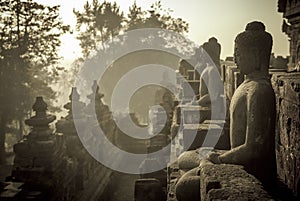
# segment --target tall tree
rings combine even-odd
[[[69,30],[69,27],[64,25],[58,16],[59,6],[47,6],[28,0],[2,0],[0,3],[0,94],[0,164],[4,159],[4,143],[7,126],[11,121],[16,120],[22,121],[25,115],[29,112],[34,96],[41,92],[48,97],[53,97],[53,92],[49,85],[57,73],[55,66],[59,60],[58,51],[60,44],[59,36]]]
[[[145,19],[145,16],[146,12],[144,11],[142,11],[141,7],[138,7],[136,3],[136,1],[134,1],[133,5],[129,7],[129,13],[127,17],[126,22],[127,29],[128,31],[136,29],[141,28],[144,23]]]
[[[105,1],[101,4],[96,0],[94,0],[92,4],[86,3],[82,12],[74,10],[74,13],[77,19],[77,30],[79,33],[78,38],[81,46],[84,59],[89,55],[91,51],[102,45],[104,47],[98,52],[102,51],[109,54],[113,54],[119,48],[127,48],[128,43],[131,46],[146,44],[154,45],[159,48],[169,48],[170,51],[175,49],[187,54],[191,54],[195,49],[191,48],[191,43],[185,39],[182,35],[187,33],[189,28],[188,23],[180,18],[172,17],[172,10],[168,9],[164,9],[160,1],[153,4],[150,9],[144,10],[134,2],[129,8],[128,16],[124,16],[119,10],[119,6],[115,3],[113,4]],[[177,66],[178,58],[174,58],[167,53],[156,51],[145,51],[138,54],[132,58],[126,54],[126,58],[120,63],[116,61],[106,70],[100,81],[101,91],[105,93],[104,101],[110,103],[115,84],[119,81],[120,77],[134,66],[158,62],[168,64],[171,66]],[[150,100],[145,94],[150,95],[155,89],[144,90],[132,103],[130,107],[135,111],[139,111],[139,103],[152,105],[154,100]],[[169,30],[174,32],[161,32],[159,37],[151,35],[151,31],[147,32],[141,36],[137,36],[137,34],[126,34],[126,32],[145,28],[156,28]],[[120,34],[124,34],[126,40],[126,46],[120,46],[118,39],[109,43],[111,51],[108,51],[103,43],[114,36]],[[85,82],[90,82],[89,74],[83,73]],[[175,32],[180,34],[173,34]],[[142,112],[145,116],[145,112]]]
[[[94,50],[99,44],[103,44],[103,42],[111,38],[120,32],[122,28],[122,23],[124,20],[124,14],[120,11],[119,6],[115,3],[108,2],[104,1],[101,5],[97,0],[93,0],[92,5],[87,1],[84,7],[83,13],[75,10],[73,11],[77,19],[76,29],[79,31],[78,39],[80,40],[80,45],[82,49],[82,52],[85,57],[89,55],[90,51]]]
[[[101,5],[98,0],[93,0],[92,5],[87,1],[82,12],[77,11],[73,11],[77,19],[77,23],[76,28],[79,33],[78,37],[82,50],[83,56],[86,57],[89,55],[90,51],[95,49],[105,41],[120,33],[136,29],[147,28],[159,28],[166,29],[183,34],[188,33],[188,23],[180,18],[175,18],[171,15],[172,11],[169,9],[163,9],[160,1],[153,4],[149,10],[144,11],[134,2],[132,6],[129,7],[129,13],[126,18],[119,8],[120,7],[116,4],[104,1]],[[160,41],[154,41],[158,44],[163,45],[167,43],[167,40],[162,38]]]
[[[150,17],[147,19],[146,24],[148,20],[149,22],[148,23],[154,22],[156,24],[152,25],[153,26],[159,26],[159,28],[161,28],[169,30],[183,34],[187,33],[189,28],[188,23],[180,18],[175,18],[171,15],[173,11],[170,9],[164,9],[161,4],[161,1],[158,1],[151,5],[151,8],[148,12],[150,13]]]

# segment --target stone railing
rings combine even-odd
[[[75,183],[75,177],[78,166],[76,162],[67,157],[63,135],[54,132],[49,128],[49,124],[54,121],[56,117],[46,113],[47,108],[47,104],[44,102],[42,97],[37,97],[33,109],[37,114],[24,122],[32,128],[31,132],[25,136],[23,140],[14,145],[15,159],[14,161],[12,175],[13,181],[24,182],[23,191],[21,192],[23,198],[32,197],[32,199],[57,200],[61,199],[70,200],[74,199],[74,193],[76,188]]]
[[[217,164],[207,164],[200,168],[200,183],[201,201],[214,200],[250,200],[269,201],[273,200],[269,195],[264,189],[260,181],[259,181],[253,176],[249,174],[244,170],[242,166],[225,164],[215,165]]]
[[[111,113],[106,105],[104,105],[98,92],[98,87],[93,86],[93,96],[97,101],[93,103],[95,107],[97,118],[91,118],[98,122],[91,121],[90,105],[86,105],[80,101],[80,96],[74,87],[70,96],[70,102],[64,106],[68,111],[68,115],[57,121],[55,132],[49,128],[49,124],[55,120],[55,116],[47,114],[47,106],[42,97],[37,97],[36,101],[32,108],[37,114],[24,122],[28,125],[32,127],[32,131],[21,141],[14,146],[15,158],[12,175],[13,182],[22,182],[25,184],[19,188],[22,190],[17,194],[18,200],[29,197],[33,200],[44,200],[59,201],[57,200],[74,201],[98,200],[105,197],[106,189],[113,177],[114,171],[104,166],[91,156],[83,146],[81,140],[83,140],[98,151],[100,158],[105,150],[105,144],[101,141],[95,140],[95,129],[98,125],[109,134],[107,136],[112,143],[117,132]],[[84,139],[79,139],[78,132],[84,132]],[[120,159],[115,158],[116,163],[120,163]],[[75,120],[78,125],[74,124]]]
[[[219,165],[206,162],[206,164],[202,164],[197,170],[191,170],[197,172],[196,176],[193,174],[191,177],[188,173],[183,176],[179,176],[183,173],[178,172],[178,168],[174,163],[172,167],[173,171],[171,177],[171,181],[169,186],[168,197],[168,201],[180,201],[188,200],[199,201],[222,200],[254,200],[261,201],[266,200],[270,201],[273,200],[271,197],[264,189],[261,182],[259,181],[253,176],[249,174],[244,170],[242,166],[225,164],[221,164]],[[193,187],[189,188],[189,192],[183,191],[185,192],[176,191],[176,186],[178,190],[179,188],[175,184],[181,180],[185,180],[180,184],[187,183],[191,182]],[[181,197],[185,198],[181,200]]]

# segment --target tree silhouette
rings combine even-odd
[[[138,7],[135,1],[131,7],[129,7],[129,13],[126,20],[126,28],[128,31],[140,28],[144,23],[144,19],[146,12],[144,11],[142,11],[141,7]]]
[[[83,56],[87,58],[91,51],[96,49],[100,45],[102,45],[104,50],[105,48],[103,43],[115,36],[131,30],[145,28],[158,28],[170,30],[179,33],[184,34],[188,32],[188,23],[180,18],[175,18],[171,16],[171,9],[163,9],[160,1],[153,4],[149,10],[144,11],[134,2],[132,6],[129,7],[129,13],[126,18],[119,8],[119,7],[116,3],[112,3],[104,1],[101,5],[97,0],[93,0],[92,4],[86,2],[83,12],[73,11],[77,20],[76,28],[79,33],[77,39],[79,39],[82,50]],[[165,45],[167,41],[162,37],[161,40],[151,41],[161,45]]]
[[[80,40],[80,44],[84,57],[88,56],[91,50],[94,50],[101,41],[103,46],[103,42],[111,38],[115,35],[118,34],[122,27],[122,23],[124,19],[124,15],[120,10],[118,5],[116,3],[112,3],[104,1],[102,4],[99,4],[98,0],[93,0],[92,5],[90,5],[88,0],[84,6],[84,10],[82,13],[78,11],[74,10],[73,11],[77,19],[76,30],[80,32],[77,38]]]
[[[38,95],[43,95],[47,98],[53,98],[55,93],[48,85],[54,81],[57,74],[56,68],[59,58],[57,50],[60,45],[60,41],[59,37],[64,33],[69,30],[68,26],[63,25],[59,17],[58,12],[59,6],[45,6],[29,0],[18,0],[14,1],[6,0],[1,0],[0,5],[0,92],[0,164],[4,159],[4,142],[8,124],[13,121],[23,122],[24,117],[30,110],[34,96]]]
[[[82,12],[77,11],[73,11],[77,19],[77,24],[76,28],[79,33],[78,37],[82,49],[83,57],[85,61],[93,60],[102,55],[113,58],[115,53],[136,47],[150,44],[160,49],[169,48],[169,50],[179,50],[189,54],[194,50],[182,35],[186,34],[189,28],[188,23],[180,18],[176,18],[172,16],[172,10],[168,9],[164,9],[160,1],[153,4],[148,10],[144,10],[134,2],[128,9],[129,13],[125,15],[119,10],[119,6],[115,3],[110,3],[105,1],[101,4],[96,0],[94,0],[92,4],[86,3]],[[134,56],[124,55],[124,59],[120,58],[113,62],[105,72],[100,81],[101,90],[105,95],[104,100],[107,104],[111,102],[111,96],[115,85],[122,76],[137,65],[141,65],[152,64],[158,62],[161,64],[167,64],[173,66],[177,66],[178,58],[162,51],[141,51]],[[146,112],[138,107],[138,103],[144,103],[149,105],[153,104],[153,100],[146,95],[152,94],[157,89],[152,87],[146,89],[132,102],[131,107],[136,111],[140,110],[140,113],[145,116]],[[82,72],[84,83],[88,83],[96,78],[90,78],[96,75],[97,69],[93,75],[87,72]],[[147,28],[155,28],[163,30],[166,29],[173,32],[163,32],[158,34],[147,30]],[[129,32],[138,29],[145,29],[145,32],[138,32],[146,34],[130,34]],[[97,47],[97,55],[92,58],[88,57]],[[122,36],[115,40],[109,40],[116,35]],[[80,91],[85,94],[85,89]]]

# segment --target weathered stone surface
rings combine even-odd
[[[235,91],[230,104],[230,134],[231,150],[220,155],[213,153],[209,158],[212,162],[217,163],[239,164],[243,165],[248,172],[254,175],[266,184],[271,185],[274,183],[276,173],[275,158],[275,95],[269,77],[269,63],[272,46],[272,36],[265,31],[265,27],[263,23],[255,21],[247,24],[245,31],[237,35],[235,42],[235,51],[236,63],[241,75],[245,75],[245,80]],[[253,59],[258,57],[261,59]]]
[[[201,147],[214,147],[217,143],[219,139],[220,135],[222,131],[222,127],[216,124],[185,124],[183,128],[183,142],[184,150],[193,150],[197,149]]]
[[[12,179],[25,182],[26,188],[30,189],[28,196],[32,192],[40,192],[42,196],[47,195],[47,199],[42,198],[38,200],[47,200],[56,201],[60,200],[73,201],[100,200],[102,195],[110,181],[113,171],[97,162],[87,151],[83,146],[76,132],[85,132],[85,139],[89,144],[97,149],[99,154],[103,154],[104,142],[95,140],[95,135],[99,134],[95,126],[98,123],[104,132],[108,133],[107,137],[112,141],[117,131],[110,112],[106,106],[101,101],[102,95],[98,94],[100,102],[96,103],[96,113],[94,117],[98,115],[98,122],[92,121],[88,121],[83,113],[86,104],[79,102],[79,95],[74,87],[70,96],[70,102],[65,105],[65,108],[69,110],[67,116],[58,121],[56,126],[59,133],[55,133],[48,126],[56,117],[47,114],[47,104],[43,101],[42,97],[38,97],[36,102],[33,107],[35,115],[25,122],[33,127],[30,133],[20,142],[14,146],[15,158],[13,168]],[[113,166],[118,166],[121,159],[117,156],[113,162]],[[74,120],[80,128],[76,130]],[[27,191],[21,195],[27,197]],[[93,92],[98,92],[95,85]]]
[[[237,67],[235,66],[227,66],[225,70],[225,79],[224,84],[226,96],[228,100],[231,100],[232,97],[236,88],[234,87],[238,85],[236,83],[235,85],[234,73],[239,71]]]
[[[21,181],[25,183],[28,189],[32,189],[40,192],[41,195],[47,194],[51,194],[51,200],[65,199],[66,200],[72,200],[74,195],[75,189],[74,175],[77,170],[77,163],[67,158],[65,152],[63,136],[58,134],[54,134],[52,130],[50,129],[48,124],[55,120],[55,116],[47,115],[47,104],[44,102],[42,97],[37,97],[35,104],[32,106],[36,114],[25,122],[32,127],[32,131],[20,142],[14,146],[15,158],[13,167],[12,176],[16,181]],[[25,198],[28,194],[24,194]],[[68,170],[66,174],[65,170]]]
[[[191,150],[193,151],[186,151],[179,156],[178,159],[178,167],[182,170],[189,170],[194,168],[198,166],[199,166],[200,162],[199,153],[195,150]]]
[[[263,188],[261,183],[253,176],[249,174],[244,170],[242,166],[234,165],[222,164],[218,165],[212,164],[206,164],[201,167],[200,175],[201,179],[200,183],[201,193],[201,201],[216,200],[255,200],[259,201],[262,200],[273,200]]]
[[[211,114],[211,110],[209,107],[205,107],[193,105],[184,105],[186,106],[181,106],[181,113],[182,113],[181,117],[183,121],[184,124],[197,124],[201,123],[205,120],[210,119]]]
[[[196,94],[197,96],[199,92],[199,86],[200,82],[197,80],[189,80],[187,81],[183,81],[182,84],[182,92],[183,90],[182,98],[182,102],[191,102]]]
[[[244,79],[244,75],[242,74],[238,71],[236,72],[234,72],[234,91],[243,83]]]
[[[220,75],[221,70],[220,69],[220,57],[219,59],[220,51],[220,44],[218,44],[216,38],[210,38],[208,43],[204,43],[201,47],[203,48],[203,52],[200,53],[199,57],[199,62],[196,67],[200,74],[200,78],[199,91],[197,95],[191,103],[192,104],[210,108],[215,112],[217,112],[212,114],[219,114],[211,118],[219,118],[223,115],[224,111],[223,104],[224,100],[224,87]],[[211,114],[210,116],[206,119],[210,119]],[[208,54],[204,53],[207,52]]]
[[[179,70],[180,76],[184,76],[188,76],[188,70],[194,70],[193,65],[194,64],[192,60],[191,59],[187,60],[185,59],[181,59],[179,62]],[[185,77],[187,78],[189,77]]]
[[[202,46],[203,48],[212,60],[216,67],[218,68],[219,72],[221,71],[220,68],[220,60],[221,46],[218,42],[218,40],[214,37],[210,37],[207,43],[206,41]]]
[[[208,160],[214,163],[237,164],[243,165],[247,171],[240,171],[233,169],[233,175],[231,169],[226,172],[227,176],[234,175],[229,181],[232,183],[222,183],[212,176],[210,177],[201,174],[201,194],[206,194],[200,199],[205,200],[209,199],[209,191],[214,188],[222,188],[227,185],[238,186],[239,182],[246,185],[246,187],[239,189],[237,194],[242,193],[244,198],[258,200],[258,196],[253,196],[248,193],[253,192],[258,192],[258,194],[263,194],[260,188],[256,189],[253,175],[251,181],[249,173],[254,175],[267,185],[274,185],[276,171],[275,162],[275,145],[274,141],[275,137],[275,95],[271,85],[268,72],[270,55],[272,46],[272,37],[269,33],[265,32],[265,26],[260,22],[252,22],[246,25],[245,31],[241,33],[236,37],[235,44],[235,52],[236,62],[240,72],[229,69],[227,74],[229,74],[229,94],[227,94],[228,100],[232,99],[230,107],[230,135],[231,149],[228,151],[216,151],[209,154]],[[197,125],[189,124],[191,125],[184,125],[183,132],[183,137],[187,136],[187,131],[199,130],[199,128],[193,129],[192,127]],[[179,180],[177,185],[182,186],[181,189],[189,189],[189,183]],[[231,196],[223,193],[231,191],[227,189],[223,192],[219,193],[220,196],[227,195],[219,199],[226,199]],[[244,81],[232,95],[235,88],[241,80],[244,75],[247,77]],[[214,144],[205,144],[204,146],[214,147],[218,137]],[[210,174],[216,174],[217,170],[213,170]],[[202,136],[202,139],[198,142],[205,140],[202,134],[197,136]],[[221,167],[231,167],[223,164]],[[250,184],[254,185],[252,190]],[[253,59],[258,57],[260,59]],[[236,189],[231,192],[234,193]],[[225,172],[222,172],[220,176]]]
[[[286,20],[283,21],[282,30],[288,35],[290,44],[290,51],[289,62],[288,67],[289,67],[288,71],[300,71],[300,40],[299,20],[300,8],[300,2],[297,0],[278,0],[278,11],[283,13],[284,18],[286,18],[288,22],[287,24]]]
[[[136,201],[164,201],[165,199],[164,193],[162,191],[162,187],[160,183],[157,179],[153,179],[148,178],[150,179],[140,179],[136,180],[135,185],[135,191],[134,196]]]
[[[281,180],[292,190],[295,195],[300,195],[300,92],[298,87],[300,84],[300,73],[279,73],[273,74],[272,81],[273,87],[275,91],[276,95],[277,120],[276,133],[276,144],[277,166],[277,172]]]
[[[270,64],[271,68],[270,70],[285,70],[285,71],[287,70],[288,58],[288,57],[279,56],[275,57],[274,53],[271,54]]]
[[[199,169],[197,168],[190,170],[183,175],[178,181],[175,188],[176,196],[177,200],[180,201],[200,201],[200,190],[199,192],[200,184],[200,176],[198,176],[198,173]]]
[[[154,136],[155,137],[150,138],[150,146],[158,146],[163,147],[167,146],[169,142],[168,135],[163,133],[160,133]]]
[[[164,169],[153,172],[150,172],[149,171],[149,170],[153,170],[156,167],[162,166],[160,165],[166,162],[162,160],[164,159],[162,158],[147,158],[149,159],[145,159],[141,164],[139,168],[141,172],[149,172],[150,173],[141,173],[140,176],[142,178],[154,178],[161,182],[160,183],[162,187],[166,187],[167,185],[167,175]]]
[[[253,176],[249,174],[244,170],[242,166],[236,165],[223,164],[219,165],[213,164],[208,161],[202,161],[199,167],[191,170],[187,172],[180,178],[171,180],[169,186],[168,201],[195,201],[199,200],[203,201],[216,200],[264,200],[273,200],[271,197],[264,189],[261,182],[259,181]],[[173,173],[177,172],[179,170],[173,167],[172,169]],[[176,191],[176,198],[174,195]]]
[[[187,71],[188,75],[188,80],[195,80],[195,70],[189,70]]]

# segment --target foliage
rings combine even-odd
[[[79,33],[78,37],[82,50],[83,56],[87,58],[91,51],[96,49],[101,44],[105,50],[104,42],[116,35],[121,34],[127,31],[144,28],[161,28],[184,34],[188,32],[188,23],[180,18],[175,18],[170,15],[172,11],[163,9],[160,1],[153,4],[149,10],[144,11],[134,2],[132,6],[129,9],[129,13],[126,18],[119,8],[118,4],[104,1],[101,5],[98,0],[93,0],[92,5],[87,1],[82,12],[74,10],[77,21],[76,29]],[[159,44],[167,44],[160,41],[155,41]]]
[[[104,1],[102,4],[99,4],[98,0],[93,0],[92,5],[90,5],[88,0],[84,6],[84,11],[81,13],[75,10],[73,11],[77,19],[77,23],[76,28],[80,33],[78,37],[80,41],[80,45],[82,49],[82,52],[85,57],[89,54],[90,51],[96,48],[100,41],[104,41],[110,38],[119,33],[119,31],[122,27],[122,23],[124,19],[124,15],[120,10],[116,3],[112,3]]]
[[[160,1],[153,4],[148,10],[144,10],[134,2],[129,8],[127,16],[122,13],[116,3],[112,3],[105,1],[101,3],[97,0],[93,0],[93,3],[86,2],[82,11],[73,10],[77,20],[76,30],[79,32],[78,39],[82,48],[83,58],[86,62],[97,58],[93,54],[93,50],[97,50],[97,56],[101,57],[102,53],[113,57],[113,54],[124,49],[149,44],[159,48],[164,48],[175,49],[184,53],[191,54],[194,50],[194,46],[181,35],[187,34],[189,26],[187,22],[180,18],[173,17],[171,9],[164,9]],[[159,62],[170,66],[177,66],[178,58],[170,56],[168,53],[159,51],[144,52],[140,51],[137,55],[132,57],[129,55],[124,56],[124,59],[119,58],[106,70],[99,83],[101,91],[105,94],[104,100],[107,104],[111,102],[111,96],[115,85],[125,72],[138,65],[142,65]],[[168,34],[171,32],[161,32],[157,37],[146,31],[144,35],[138,36],[134,34],[126,34],[127,32],[138,29],[143,29],[146,28],[157,28],[162,30],[166,29],[180,34]],[[147,98],[150,96],[140,95],[133,103],[133,110],[137,111],[138,103],[149,105],[153,104],[152,99]],[[82,72],[83,78],[81,84],[87,83],[99,78],[92,77],[98,73],[96,68],[93,75],[87,72]],[[82,90],[78,89],[83,97],[87,91],[83,86]],[[111,40],[118,35],[123,35],[121,40]],[[149,90],[143,93],[149,95]],[[122,41],[124,38],[127,41]]]
[[[28,0],[2,0],[0,4],[0,94],[0,149],[1,149],[7,124],[13,120],[18,120],[22,121],[24,117],[30,110],[35,96],[42,95],[47,99],[54,98],[55,93],[49,86],[55,79],[57,72],[56,67],[60,58],[57,51],[60,44],[60,36],[69,30],[68,26],[63,25],[59,17],[59,6],[47,6]]]

